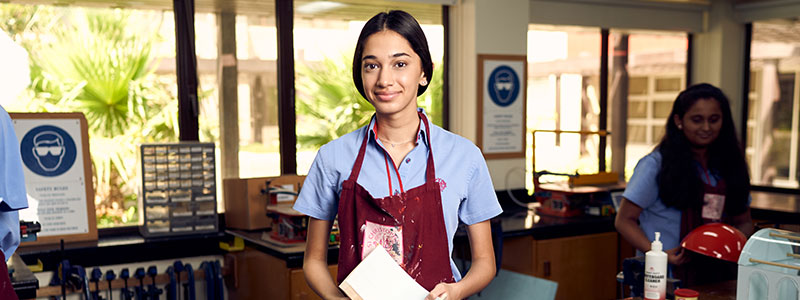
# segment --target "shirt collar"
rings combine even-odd
[[[419,129],[417,135],[417,143],[421,140],[426,146],[431,147],[428,144],[428,139],[425,137],[429,134],[427,131],[426,127],[421,118],[420,117]],[[376,120],[376,116],[374,113],[370,120],[370,124],[368,126],[368,133],[372,141],[377,143],[377,139],[375,130]],[[423,108],[418,107],[417,111],[425,115],[430,123],[430,118],[427,114]],[[429,125],[432,126],[432,123]]]

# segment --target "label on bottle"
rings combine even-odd
[[[666,299],[666,274],[659,272],[655,271],[655,268],[650,267],[645,270],[644,282],[645,298],[647,300],[662,300]]]

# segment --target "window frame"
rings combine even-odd
[[[293,26],[294,20],[294,1],[275,1],[277,39],[278,49],[277,60],[278,118],[281,166],[281,175],[287,175],[296,174],[297,164],[296,136],[295,85]],[[199,106],[197,92],[198,81],[197,62],[194,41],[194,19],[195,7],[193,1],[181,2],[177,1],[172,4],[175,13],[176,43],[177,81],[179,88],[178,104],[179,130],[179,141],[199,141]],[[444,33],[443,65],[443,128],[449,129],[449,78],[448,74],[449,66],[449,5],[442,5],[442,21]],[[136,225],[97,229],[99,236],[104,237],[116,236],[139,233]],[[190,38],[180,39],[176,36],[180,33],[189,34]],[[179,13],[175,4],[187,3]],[[221,214],[220,224],[224,224],[224,213]],[[180,63],[188,57],[187,62]]]
[[[740,130],[740,139],[743,153],[747,147],[748,116],[750,112],[749,101],[751,78],[751,67],[750,69],[751,59],[753,26],[753,22],[749,22],[745,24],[744,49],[743,54],[742,99],[741,103],[742,107],[740,118],[740,123],[738,127]],[[780,187],[762,184],[751,184],[751,191],[756,191],[776,193],[800,195],[800,188],[794,188]],[[797,78],[794,80],[800,80]]]

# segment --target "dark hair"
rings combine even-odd
[[[419,24],[414,17],[404,11],[398,10],[392,10],[388,12],[381,12],[370,19],[363,27],[358,39],[353,60],[353,67],[352,71],[354,83],[357,89],[364,98],[366,98],[361,75],[362,61],[362,57],[366,41],[372,34],[386,30],[390,30],[398,33],[407,40],[416,54],[420,57],[423,71],[428,82],[430,84],[433,70],[433,65],[426,37]],[[418,96],[425,92],[428,85],[419,85],[417,95]]]
[[[706,83],[701,83],[689,87],[680,93],[675,101],[666,125],[666,132],[662,140],[657,147],[662,156],[662,162],[657,178],[660,199],[668,206],[683,210],[687,208],[700,208],[703,204],[704,185],[697,171],[696,164],[693,160],[690,143],[683,132],[679,130],[674,120],[674,115],[682,118],[689,109],[700,99],[713,99],[718,102],[722,113],[722,125],[718,137],[708,147],[707,151],[708,165],[709,169],[717,170],[725,182],[726,190],[726,198],[724,211],[730,216],[742,214],[746,209],[750,188],[750,180],[747,164],[740,144],[735,131],[729,101],[722,91],[718,88]]]

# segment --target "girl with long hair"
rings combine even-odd
[[[719,88],[704,83],[691,86],[678,95],[667,122],[665,135],[654,151],[642,158],[638,163],[624,193],[615,221],[615,225],[620,234],[641,253],[648,251],[655,232],[660,232],[663,245],[675,275],[689,285],[730,278],[732,272],[722,272],[719,268],[711,270],[719,275],[709,276],[705,274],[711,264],[725,264],[711,261],[683,250],[678,244],[691,230],[706,223],[723,222],[734,226],[747,235],[752,234],[753,228],[749,206],[750,179],[742,148],[736,135],[729,100]]]

